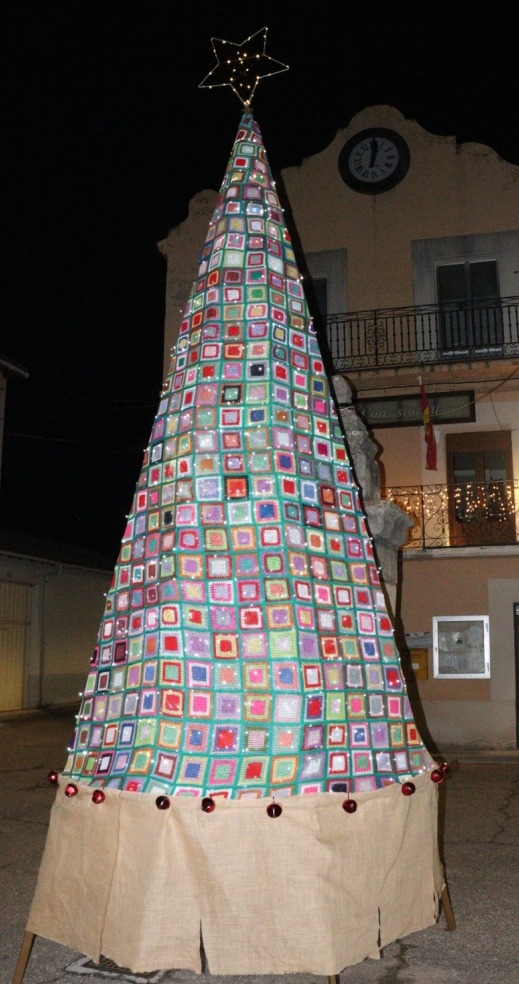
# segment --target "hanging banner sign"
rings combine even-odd
[[[420,394],[410,396],[379,397],[360,399],[355,404],[355,409],[365,424],[372,428],[412,426],[423,426],[423,412]],[[449,393],[428,394],[428,398],[431,418],[433,424],[474,422],[475,416],[474,391],[458,391]]]

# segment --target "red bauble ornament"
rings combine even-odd
[[[92,799],[93,803],[97,805],[103,803],[106,797],[104,792],[100,789],[95,789],[92,795]]]
[[[450,765],[446,762],[442,762],[439,767],[444,776],[450,775],[451,769]]]
[[[406,796],[410,796],[414,794],[416,788],[413,782],[407,782],[402,785],[402,793]]]
[[[203,797],[201,804],[201,807],[204,812],[209,813],[213,812],[216,806],[215,800],[210,797]]]
[[[72,783],[68,783],[65,789],[65,795],[68,797],[73,797],[77,795],[78,793],[78,786]]]
[[[443,782],[445,778],[445,776],[441,769],[434,769],[431,773],[431,779],[434,783],[439,784]]]
[[[56,785],[56,787],[59,783],[59,775],[57,771],[53,770],[48,773],[47,777],[48,781],[51,785]]]
[[[156,798],[156,805],[159,810],[165,810],[169,809],[170,805],[170,799],[166,796],[160,796]]]
[[[349,799],[344,800],[342,804],[342,808],[346,813],[351,814],[355,813],[357,809],[357,803],[355,800],[347,798]]]
[[[280,816],[282,812],[282,807],[277,803],[271,803],[266,809],[267,814],[271,818],[276,818]]]

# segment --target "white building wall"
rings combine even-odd
[[[0,553],[0,580],[30,585],[31,595],[30,608],[25,647],[21,690],[16,704],[20,709],[77,702],[86,678],[91,653],[95,644],[104,605],[104,595],[108,588],[111,575],[106,572],[13,556]],[[2,681],[0,677],[0,712],[2,708]],[[10,710],[13,702],[10,696]]]

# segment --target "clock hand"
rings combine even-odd
[[[369,167],[372,168],[375,166],[378,149],[378,144],[377,140],[374,136],[371,141],[370,150],[370,156]]]

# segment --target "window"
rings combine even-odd
[[[344,325],[333,321],[333,315],[341,314],[347,310],[346,288],[347,284],[347,252],[344,248],[305,254],[305,259],[310,279],[305,281],[305,291],[310,310],[315,322],[323,355],[327,349],[334,359],[349,352],[350,340],[345,336]],[[329,371],[333,371],[331,364]]]
[[[323,317],[347,311],[346,283],[347,279],[347,251],[343,249],[337,249],[305,254],[305,259],[311,279],[311,284],[309,292],[313,305]]]
[[[503,329],[497,264],[496,260],[467,260],[462,262],[450,263],[442,263],[437,266],[437,296],[440,309],[440,347],[444,353],[466,351],[474,349],[487,349],[494,350],[503,344]]]
[[[449,536],[451,546],[511,544],[516,542],[514,489],[511,437],[510,431],[490,431],[453,434],[446,434],[447,479],[449,488]]]
[[[328,313],[328,283],[326,278],[313,278],[312,281],[316,306],[320,317],[325,323]]]
[[[488,616],[467,616],[433,616],[433,662],[435,678],[472,678],[481,679],[490,677],[489,621]]]

